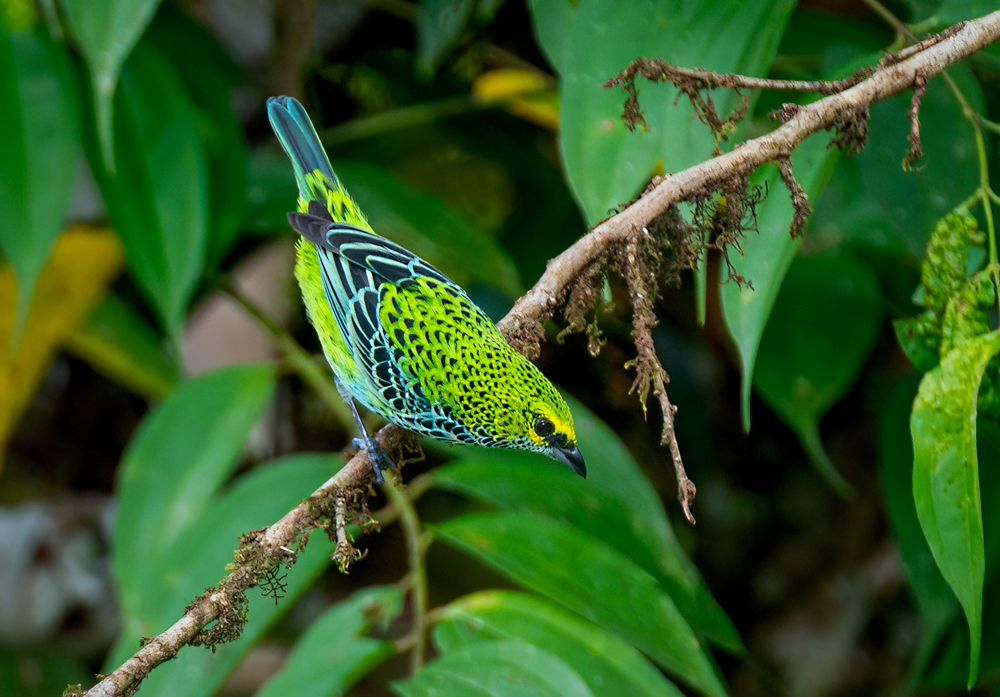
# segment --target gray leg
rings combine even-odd
[[[382,471],[386,468],[395,468],[395,465],[378,443],[367,431],[360,417],[352,396],[343,387],[339,380],[335,378],[337,388],[349,408],[361,434],[361,438],[356,438],[352,441],[356,447],[362,448],[367,451],[372,464],[376,483],[381,485],[384,481]]]

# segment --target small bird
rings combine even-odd
[[[382,483],[382,469],[395,465],[365,429],[354,403],[354,399],[389,421],[417,433],[449,442],[532,451],[550,456],[585,478],[586,466],[578,448],[572,416],[562,396],[533,364],[511,348],[485,313],[473,303],[464,290],[431,265],[400,246],[374,233],[364,215],[337,178],[306,111],[296,99],[283,96],[268,99],[268,115],[275,133],[292,162],[299,193],[297,212],[287,214],[291,226],[299,235],[295,270],[309,319],[316,330],[340,392],[350,408],[363,437],[354,442],[369,451],[377,483]]]

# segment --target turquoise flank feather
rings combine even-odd
[[[268,112],[275,133],[292,161],[299,192],[298,212],[289,214],[290,225],[302,236],[297,245],[296,274],[307,310],[344,397],[354,412],[353,398],[392,422],[423,435],[446,441],[535,451],[547,454],[585,477],[586,467],[577,447],[573,420],[565,401],[538,369],[508,345],[491,321],[460,288],[427,262],[374,232],[333,171],[317,135],[302,106],[290,97],[268,99]],[[377,480],[381,480],[381,467],[391,464],[357,418],[363,437],[360,443],[372,452]]]

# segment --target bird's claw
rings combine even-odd
[[[384,482],[382,471],[387,468],[395,469],[396,465],[378,443],[372,436],[367,436],[363,438],[354,438],[352,442],[357,448],[366,450],[370,461],[372,465],[375,477],[375,482],[380,485]]]

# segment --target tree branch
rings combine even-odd
[[[497,326],[514,347],[531,356],[538,354],[543,323],[550,317],[575,279],[590,265],[643,232],[644,228],[679,202],[691,199],[750,173],[765,162],[786,161],[795,147],[811,134],[841,126],[867,111],[868,106],[909,90],[954,63],[1000,39],[1000,11],[969,22],[945,38],[938,37],[892,61],[885,61],[859,84],[810,104],[782,111],[787,120],[772,133],[739,145],[732,151],[678,173],[666,176],[625,209],[604,221],[553,260],[537,283],[519,300]],[[260,576],[250,571],[252,564],[239,562],[224,581],[195,600],[173,626],[144,645],[134,656],[84,694],[91,696],[131,695],[153,668],[174,657],[185,644],[196,643],[207,625],[224,617],[245,590],[257,584]],[[348,501],[352,492],[368,492],[373,473],[365,451],[361,451],[316,492],[267,529],[247,536],[252,544],[241,547],[242,556],[252,551],[277,563],[293,563],[296,546],[307,533],[337,514],[337,500]],[[387,425],[375,435],[386,452],[399,452],[410,435],[397,426]],[[679,462],[679,452],[671,442],[671,454]],[[673,407],[666,402],[665,411],[672,418]]]

